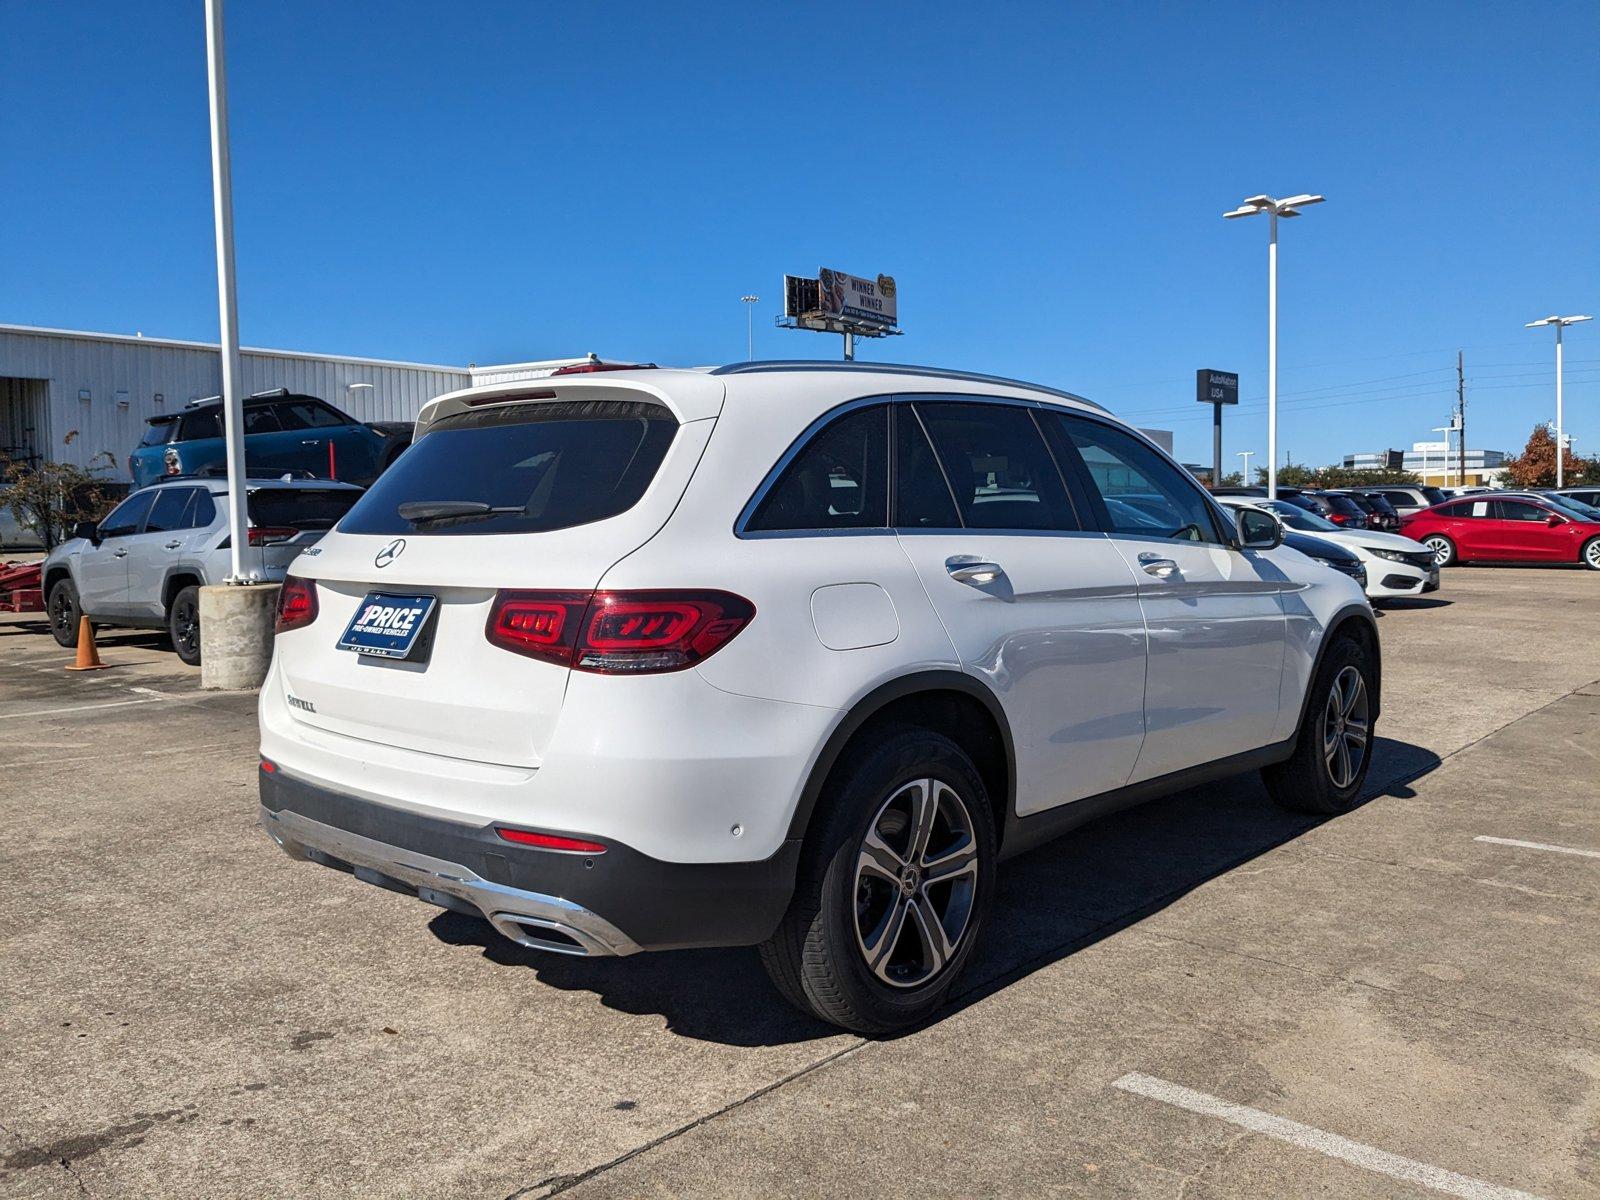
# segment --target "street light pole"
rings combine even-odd
[[[247,544],[247,525],[244,438],[236,299],[223,11],[223,0],[206,0],[208,86],[221,349],[221,369],[230,538],[231,571],[227,583],[245,583],[244,554]]]
[[[1255,451],[1246,451],[1236,452],[1238,456],[1243,459],[1243,466],[1242,481],[1244,486],[1250,486],[1249,473],[1249,459],[1254,456]]]
[[[1248,198],[1236,209],[1223,214],[1226,220],[1264,213],[1269,215],[1269,254],[1268,387],[1269,393],[1267,491],[1269,499],[1276,499],[1277,455],[1277,297],[1278,219],[1300,216],[1302,208],[1325,201],[1323,195],[1302,194],[1281,199],[1260,195]]]
[[[741,300],[747,308],[747,361],[753,361],[753,306],[759,302],[760,297],[756,295],[742,295]]]
[[[1431,431],[1445,433],[1444,451],[1442,456],[1441,479],[1441,487],[1448,485],[1449,443],[1449,434],[1454,428],[1453,423],[1444,427],[1432,427]],[[1425,486],[1427,482],[1427,461],[1425,455],[1424,459],[1423,482]]]
[[[1562,316],[1553,315],[1525,324],[1527,328],[1554,326],[1556,335],[1556,482],[1558,488],[1564,485],[1563,398],[1563,331],[1566,326],[1590,320],[1590,315],[1578,315]]]

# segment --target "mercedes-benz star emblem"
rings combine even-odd
[[[375,566],[380,569],[386,567],[396,559],[404,550],[406,546],[405,538],[397,538],[379,551],[374,560]]]

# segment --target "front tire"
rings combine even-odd
[[[1280,806],[1293,811],[1332,816],[1352,810],[1359,801],[1371,761],[1376,708],[1373,681],[1375,664],[1370,651],[1356,638],[1345,636],[1329,647],[1314,679],[1292,757],[1261,771],[1269,793]]]
[[[75,648],[78,641],[82,612],[76,587],[70,579],[60,579],[51,587],[46,607],[52,634],[60,646],[70,649]]]
[[[174,598],[167,615],[167,630],[175,652],[182,662],[191,666],[200,665],[201,657],[198,594],[198,587],[190,585],[180,590]]]
[[[942,1004],[977,943],[994,885],[996,838],[988,794],[972,761],[953,741],[928,730],[902,730],[842,763],[833,786],[819,799],[819,812],[802,859],[794,897],[776,933],[760,947],[762,962],[784,997],[809,1014],[858,1034],[883,1034],[925,1021]]]
[[[1446,536],[1439,534],[1434,534],[1427,537],[1422,541],[1422,545],[1433,553],[1436,566],[1442,569],[1448,566],[1457,565],[1457,551],[1452,541]]]
[[[1584,544],[1580,554],[1580,560],[1585,567],[1592,570],[1600,571],[1600,535],[1591,539]]]

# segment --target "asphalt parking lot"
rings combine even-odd
[[[940,1020],[901,1038],[867,1042],[800,1018],[772,993],[752,952],[706,951],[591,962],[545,956],[501,942],[488,926],[284,857],[256,827],[254,697],[200,693],[197,675],[145,633],[106,633],[107,671],[78,675],[39,625],[0,623],[0,862],[11,885],[0,926],[0,1196],[404,1195],[408,1196],[721,1195],[1600,1196],[1600,578],[1579,570],[1463,568],[1447,572],[1442,593],[1383,613],[1384,709],[1368,804],[1327,823],[1276,811],[1253,776],[1193,791],[1108,820],[1008,865],[986,949]]]

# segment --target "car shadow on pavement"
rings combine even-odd
[[[1172,795],[1082,827],[1059,840],[1004,863],[982,946],[935,1023],[1036,971],[1134,925],[1206,883],[1332,819],[1282,811],[1271,800],[1254,772]],[[636,1015],[660,1014],[674,1034],[741,1047],[798,1043],[836,1035],[840,1031],[791,1010],[769,983],[753,949],[706,950],[643,954],[620,959],[583,959],[524,949],[502,938],[485,921],[445,911],[429,924],[434,935],[447,944],[477,946],[495,964],[529,968],[541,984],[595,993],[606,1007]],[[1384,797],[1410,797],[1410,784],[1440,765],[1438,756],[1417,745],[1379,737],[1363,805]]]
[[[1396,597],[1383,600],[1380,605],[1374,605],[1374,613],[1380,617],[1388,610],[1404,611],[1432,609],[1451,606],[1453,600],[1431,597]]]

